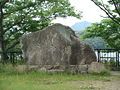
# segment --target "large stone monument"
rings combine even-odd
[[[45,29],[35,32],[25,35],[21,38],[21,43],[24,56],[24,58],[26,61],[27,65],[36,65],[40,67],[41,68],[48,66],[50,66],[50,67],[46,69],[58,68],[62,67],[64,70],[69,68],[72,65],[77,65],[90,64],[94,61],[96,61],[96,56],[93,50],[90,46],[85,44],[81,42],[77,36],[76,36],[74,31],[69,27],[59,24],[54,24],[54,25],[46,27]]]

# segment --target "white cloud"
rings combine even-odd
[[[63,24],[67,26],[71,26],[77,22],[81,21],[80,20],[74,17],[69,17],[63,18],[59,17],[57,18],[51,22],[54,23],[59,23]]]

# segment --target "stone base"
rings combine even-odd
[[[70,65],[66,70],[65,67],[61,65],[62,66],[54,65],[55,66],[47,65],[41,66],[33,65],[29,65],[28,67],[27,65],[27,69],[26,67],[27,71],[33,71],[31,70],[39,71],[52,72],[69,72],[73,74],[80,73],[87,73],[88,71],[88,65]]]
[[[92,62],[89,66],[88,69],[88,73],[99,73],[107,71],[107,70],[104,65],[104,64],[96,62]]]
[[[46,65],[42,66],[34,65],[20,65],[16,67],[17,71],[23,71],[21,72],[26,71],[37,71],[52,72],[68,72],[74,74],[79,73],[83,74],[84,73],[99,73],[103,71],[106,71],[107,70],[103,64],[96,62],[94,62],[89,65],[70,65],[66,70],[65,66],[59,65]]]

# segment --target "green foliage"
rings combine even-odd
[[[93,26],[88,27],[84,33],[83,36],[84,40],[86,38],[101,37],[106,41],[111,48],[114,48],[119,49],[120,47],[120,25],[117,24],[112,21],[113,20],[107,19],[102,20],[100,23],[95,23],[91,25]]]
[[[113,59],[111,59],[110,61],[110,65],[111,69],[112,67],[116,67],[116,61]]]
[[[16,74],[16,71],[14,67],[10,64],[3,64],[5,65],[1,64],[0,65],[0,73],[12,74]]]
[[[104,41],[105,40],[100,37],[94,37],[92,38],[87,38],[83,40],[83,41],[95,49],[106,49],[107,47],[107,43]]]
[[[3,13],[4,19],[3,17],[3,22],[1,21],[3,25],[3,32],[1,32],[4,37],[4,41],[5,51],[16,50],[20,49],[19,43],[19,39],[23,34],[40,30],[49,25],[51,21],[57,17],[76,16],[74,17],[80,18],[80,14],[76,13],[73,7],[71,7],[69,1],[67,0],[13,0],[9,2],[6,1],[3,7],[2,6]],[[5,1],[1,1],[2,4]]]
[[[110,71],[108,70],[103,70],[105,71],[101,71],[100,73],[96,73],[94,72],[90,74],[95,75],[105,76],[109,76],[110,75]]]

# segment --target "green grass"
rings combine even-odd
[[[24,73],[20,73],[14,70],[14,67],[10,66],[11,65],[6,66],[2,66],[4,65],[0,66],[0,90],[99,90],[99,87],[96,87],[92,85],[89,83],[87,82],[97,81],[106,82],[110,82],[113,78],[117,78],[115,77],[113,77],[109,75],[93,74],[80,74],[74,75],[66,73],[54,73],[38,72],[29,72],[25,73],[24,71]]]
[[[63,73],[64,74],[57,73],[59,74],[52,74],[40,72],[41,73],[37,72],[29,72],[31,73],[17,74],[5,74],[7,73],[0,74],[0,90],[49,90],[47,89],[52,90],[64,90],[68,89],[70,90],[74,90],[75,87],[76,89],[75,85],[71,86],[70,82],[77,81],[83,81],[87,80],[85,81],[92,80],[110,80],[106,77],[105,77],[97,75],[98,76],[94,75],[71,75]],[[90,87],[85,87],[88,88]]]

